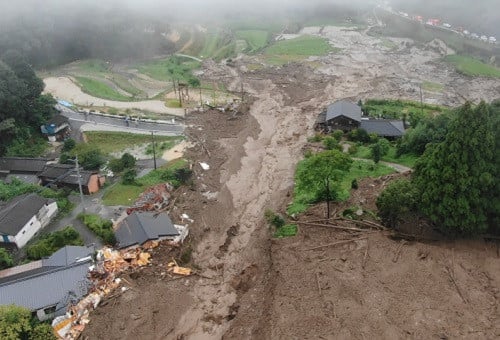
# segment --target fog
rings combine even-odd
[[[244,22],[254,23],[259,21],[283,27],[291,23],[296,28],[315,19],[331,19],[342,20],[348,17],[365,21],[376,5],[387,2],[383,0],[260,0],[247,1],[217,0],[87,0],[75,2],[64,0],[26,0],[16,1],[0,0],[0,52],[9,49],[21,50],[34,65],[48,66],[85,58],[105,58],[109,59],[132,58],[143,58],[170,53],[178,47],[163,37],[174,27],[178,30],[180,25],[187,27],[197,24],[204,26],[232,26]],[[500,0],[389,0],[394,9],[430,17],[437,17],[457,27],[463,27],[475,32],[500,37]]]

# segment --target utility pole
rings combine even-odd
[[[181,88],[179,82],[179,80],[177,84],[177,85],[179,97],[179,102],[181,109],[182,107],[182,97]]]
[[[81,177],[80,173],[80,169],[78,160],[78,156],[76,154],[75,160],[75,164],[77,173],[79,189],[80,196],[82,208],[82,212],[85,213],[85,208],[83,192],[82,187]]]
[[[156,171],[157,167],[156,158],[155,148],[154,131],[151,131],[152,141],[153,154],[154,160],[154,168]]]

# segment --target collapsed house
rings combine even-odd
[[[75,166],[66,164],[51,164],[46,166],[42,172],[37,176],[40,178],[42,185],[53,185],[59,188],[65,187],[74,190],[79,190],[79,183],[78,174]],[[98,171],[94,171],[80,170],[80,176],[82,188],[84,194],[91,194],[96,193],[105,185],[105,177],[99,174]]]
[[[120,249],[131,247],[141,246],[150,241],[170,240],[174,242],[182,242],[188,234],[188,230],[187,227],[179,225],[174,225],[169,217],[166,213],[142,212],[133,212],[122,221],[115,232],[115,236],[117,240],[117,248]]]
[[[91,255],[95,252],[93,248],[74,246],[66,246],[53,254],[48,258],[0,271],[0,305],[8,305],[13,304],[27,308],[36,314],[39,320],[43,321],[66,313],[68,305],[76,303],[89,292],[90,282],[87,277],[91,265],[93,261]]]

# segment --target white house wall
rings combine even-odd
[[[30,220],[15,237],[15,242],[18,248],[24,247],[27,243],[35,234],[49,223],[52,217],[56,214],[57,210],[57,206],[56,201],[41,208],[37,215],[33,216]]]

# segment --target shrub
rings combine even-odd
[[[294,236],[296,235],[298,230],[297,225],[293,224],[286,224],[279,228],[278,228],[274,234],[274,237],[277,238],[281,238]]]
[[[336,149],[337,150],[341,150],[342,148],[341,146],[335,138],[330,136],[328,136],[323,139],[323,143],[324,147],[328,150],[332,150]]]
[[[115,173],[119,173],[123,171],[124,168],[122,160],[117,158],[111,158],[113,159],[109,160],[108,165],[109,169]]]
[[[308,141],[311,142],[321,142],[323,140],[324,136],[322,134],[318,133],[317,133],[312,137],[308,138]]]
[[[357,179],[353,179],[351,182],[351,188],[354,189],[358,189],[358,184]]]
[[[348,150],[348,153],[351,155],[353,155],[357,153],[358,149],[357,145],[355,144],[351,144]]]
[[[343,135],[344,134],[342,130],[334,130],[331,134],[331,136],[335,138],[338,141],[340,141]]]
[[[122,161],[123,168],[134,168],[136,164],[136,158],[132,155],[129,153],[124,153],[121,158],[121,163]]]
[[[0,269],[5,269],[13,266],[13,261],[12,256],[8,253],[6,249],[2,248],[0,248]]]
[[[401,179],[390,183],[387,187],[379,196],[376,201],[376,204],[379,211],[379,215],[386,226],[394,228],[398,225],[399,221],[403,220],[408,214],[415,210],[416,210],[418,193],[415,187],[409,179]]]
[[[76,141],[74,139],[68,138],[70,139],[66,139],[64,142],[62,150],[64,152],[68,152],[75,148],[76,144]]]
[[[49,256],[61,248],[67,245],[76,245],[80,246],[83,245],[83,241],[78,233],[72,226],[68,226],[63,229],[59,231],[54,232],[43,235],[38,241],[27,247],[27,253],[29,259],[36,260]]]
[[[113,223],[109,220],[103,219],[99,216],[94,214],[79,214],[78,217],[82,222],[102,240],[107,244],[114,245],[116,241],[113,230]]]
[[[127,169],[123,174],[122,179],[122,183],[126,185],[132,185],[136,184],[136,179],[137,173],[135,169]]]
[[[348,136],[351,141],[358,141],[364,143],[369,143],[370,141],[370,137],[366,130],[362,129],[355,129],[351,131]]]
[[[268,223],[272,225],[278,229],[285,225],[285,221],[283,217],[281,215],[277,214],[271,210],[269,210],[269,209],[265,211],[265,217]]]

